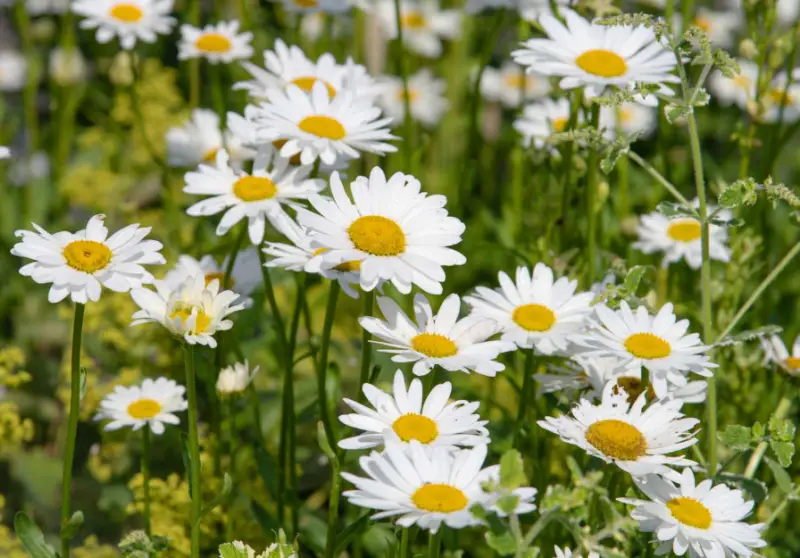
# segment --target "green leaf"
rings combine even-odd
[[[752,428],[752,435],[754,440],[759,440],[764,437],[765,433],[765,427],[761,422],[756,421]]]
[[[218,549],[220,558],[247,558],[247,554],[246,550],[237,547],[232,543],[225,543],[220,545]]]
[[[67,522],[67,523],[62,526],[60,536],[63,539],[69,540],[73,538],[78,531],[82,526],[84,522],[84,514],[80,511],[75,511]]]
[[[337,536],[335,545],[334,556],[340,556],[351,540],[355,537],[364,533],[368,528],[370,520],[370,513],[366,513],[349,525],[342,531]]]
[[[256,446],[254,454],[259,475],[270,493],[273,497],[277,496],[277,482],[278,472],[276,463],[273,457],[261,446]]]
[[[778,486],[785,494],[789,495],[793,494],[794,486],[790,476],[780,464],[765,456],[765,461],[771,470]]]
[[[665,109],[665,115],[669,123],[672,123],[676,120],[691,113],[692,111],[692,107],[681,104],[668,104]]]
[[[485,537],[488,545],[499,554],[502,556],[512,555],[516,550],[517,544],[510,532],[507,531],[499,535],[491,532],[486,532]]]
[[[525,484],[527,481],[524,471],[524,465],[520,452],[514,449],[505,452],[500,459],[500,486],[507,490],[513,490]]]
[[[629,293],[634,294],[639,286],[644,275],[648,269],[648,266],[643,266],[639,265],[631,268],[628,272],[623,283],[622,288]]]
[[[55,558],[56,554],[45,542],[43,533],[36,524],[28,515],[23,512],[19,512],[15,515],[14,522],[15,533],[22,543],[29,555],[33,558]]]
[[[795,452],[795,448],[793,442],[786,442],[771,440],[770,442],[770,446],[778,461],[782,467],[787,468],[791,465],[793,456]]]
[[[660,213],[669,218],[678,217],[689,217],[696,218],[696,215],[693,209],[687,207],[681,203],[665,201],[658,204],[657,209]]]
[[[513,494],[508,494],[501,497],[497,500],[497,507],[508,515],[514,513],[518,505],[519,505],[520,499],[517,495]]]
[[[209,503],[203,508],[200,515],[201,519],[209,513],[215,508],[225,502],[232,492],[233,487],[233,483],[230,475],[226,472],[223,479],[223,486],[219,494]]]
[[[790,421],[785,419],[780,419],[776,417],[772,417],[769,422],[768,425],[771,437],[781,441],[793,441],[795,436],[796,429],[794,424]]]
[[[733,449],[740,451],[748,449],[752,444],[752,438],[751,429],[745,426],[739,425],[728,425],[718,436],[720,441],[725,445]]]
[[[720,481],[730,486],[744,490],[748,492],[757,505],[764,501],[768,495],[768,488],[764,483],[755,479],[749,478],[739,475],[728,473],[721,473],[714,478],[718,481]]]

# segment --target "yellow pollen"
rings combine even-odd
[[[241,200],[247,202],[259,201],[273,198],[277,192],[276,187],[272,180],[266,177],[250,176],[243,176],[236,181],[233,186],[233,193]]]
[[[468,505],[468,499],[460,489],[449,485],[432,483],[424,485],[415,491],[411,498],[415,506],[420,509],[431,512],[435,512],[450,513],[462,510]]]
[[[85,240],[78,240],[70,243],[63,249],[63,255],[66,260],[67,265],[74,269],[88,273],[93,273],[101,270],[107,267],[112,257],[112,252],[106,245],[100,242]]]
[[[576,64],[587,73],[598,76],[608,78],[623,76],[627,70],[627,65],[624,59],[612,51],[601,49],[593,49],[583,53],[574,60]]]
[[[614,419],[606,419],[593,423],[587,430],[585,436],[586,441],[605,455],[612,458],[625,461],[633,461],[644,455],[647,448],[647,441],[638,429],[626,422]]]
[[[134,23],[140,21],[143,17],[143,12],[138,5],[130,3],[121,3],[113,6],[108,14],[115,19],[127,23]]]
[[[392,428],[399,438],[405,442],[417,439],[420,443],[427,444],[435,440],[438,436],[438,428],[436,422],[427,417],[418,414],[410,413],[400,417],[393,422]]]
[[[669,343],[663,339],[651,333],[637,333],[630,336],[625,340],[624,345],[627,351],[638,358],[645,359],[658,359],[668,357],[671,353],[671,347]]]
[[[337,120],[328,116],[316,115],[304,117],[297,126],[303,131],[321,137],[334,140],[340,140],[346,136],[346,131],[342,124]]]
[[[213,53],[225,53],[230,51],[232,47],[231,41],[224,35],[216,33],[209,33],[201,36],[197,39],[195,45],[198,50]]]
[[[350,224],[347,230],[349,237],[357,249],[375,256],[396,256],[403,253],[406,247],[406,239],[405,234],[399,225],[391,219],[377,215],[361,216]]]
[[[556,316],[550,309],[545,306],[538,304],[532,303],[519,306],[513,312],[512,318],[515,323],[524,329],[528,331],[542,332],[550,330],[556,321]]]
[[[682,496],[668,500],[666,505],[674,517],[682,524],[705,530],[709,529],[712,523],[712,516],[708,508],[696,499],[689,497]]]
[[[281,148],[287,143],[288,139],[280,139],[272,142],[272,144],[279,152]],[[296,153],[290,157],[289,162],[293,165],[300,165],[301,163],[300,153]]]
[[[317,6],[319,1],[315,0],[293,0],[293,3],[298,6],[304,8],[313,8]]]
[[[130,404],[127,409],[128,414],[133,418],[143,420],[150,419],[156,416],[161,412],[162,408],[160,403],[152,399],[140,399]]]
[[[223,272],[211,272],[205,274],[205,285],[208,286],[212,281],[217,280],[219,283],[221,289],[223,284],[225,273]],[[232,289],[234,282],[233,277],[229,277],[224,288]]]
[[[199,334],[205,332],[211,324],[211,319],[202,309],[198,308],[195,319],[195,327],[189,332],[192,334]],[[185,325],[192,313],[193,307],[189,306],[187,307],[179,307],[172,312],[169,317],[173,321],[177,318]]]
[[[299,77],[294,79],[290,83],[295,85],[307,93],[311,92],[315,83],[319,81],[323,83],[327,89],[329,97],[335,97],[337,92],[335,88],[329,83],[323,80],[317,79],[319,78],[308,76],[310,77]]]
[[[412,10],[402,15],[401,19],[403,27],[406,27],[412,29],[419,29],[423,28],[427,26],[427,22],[423,14],[416,10]]]
[[[691,219],[680,219],[670,222],[667,228],[667,236],[673,240],[680,242],[692,242],[699,239],[701,236],[701,226],[698,220]]]
[[[458,349],[455,343],[450,339],[440,334],[432,333],[424,333],[414,336],[411,340],[411,345],[412,349],[429,357],[434,358],[441,358],[452,357],[458,353]]]
[[[216,159],[216,156],[220,148],[216,147],[209,150],[204,154],[202,158],[203,162],[210,163],[214,163]]]
[[[645,389],[643,383],[639,378],[627,376],[617,378],[616,383],[613,389],[614,395],[618,394],[620,389],[627,394],[627,404],[632,405]],[[647,400],[651,401],[655,398],[655,394],[652,385],[648,385],[647,390]]]
[[[789,358],[785,359],[784,364],[788,367],[793,370],[800,370],[800,357],[787,357]]]

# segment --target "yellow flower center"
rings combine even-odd
[[[438,428],[436,422],[427,417],[418,414],[410,413],[402,416],[394,421],[392,427],[394,431],[403,442],[408,442],[412,440],[418,440],[420,443],[427,444],[435,440],[438,436]]]
[[[658,359],[668,357],[671,353],[671,347],[669,343],[663,339],[651,333],[637,333],[630,336],[625,340],[624,345],[627,351],[638,358],[645,359]]]
[[[221,288],[223,284],[224,280],[225,272],[211,272],[205,274],[205,285],[208,286],[212,281],[217,280]],[[234,282],[233,277],[229,277],[224,288],[232,289]]]
[[[334,140],[340,140],[346,136],[346,131],[342,124],[337,120],[331,117],[319,115],[312,115],[304,118],[298,125],[300,130],[317,136]]]
[[[349,237],[357,249],[375,256],[396,256],[403,253],[406,247],[406,239],[405,234],[401,228],[394,220],[378,215],[361,216],[350,224],[347,230]]]
[[[751,79],[743,75],[737,75],[732,80],[734,85],[743,89],[749,88],[751,84]]]
[[[203,162],[210,163],[214,163],[216,159],[216,156],[220,148],[216,147],[207,151],[202,157]]]
[[[524,86],[526,88],[532,88],[535,83],[535,78],[532,76],[527,74],[523,75],[522,72],[513,72],[505,75],[503,79],[505,83],[509,88],[520,89]]]
[[[629,405],[633,404],[645,389],[643,383],[639,378],[627,376],[616,378],[616,384],[614,387],[614,394],[618,394],[620,389],[624,391],[627,395],[627,401]],[[651,401],[654,399],[655,395],[652,385],[647,385],[647,400]]]
[[[189,332],[192,334],[199,334],[205,332],[211,324],[211,319],[202,309],[198,308],[197,309],[194,328]],[[191,316],[192,312],[195,307],[189,306],[178,306],[169,316],[171,320],[178,319],[185,325]]]
[[[411,347],[416,351],[432,358],[444,358],[453,356],[458,353],[458,349],[455,343],[450,339],[444,335],[433,333],[423,333],[415,336],[411,339]]]
[[[449,485],[432,483],[424,485],[415,491],[411,498],[415,506],[420,509],[431,512],[451,513],[464,509],[468,504],[468,500],[464,493],[459,489]]]
[[[515,323],[524,329],[528,331],[544,332],[550,330],[556,321],[556,316],[550,309],[543,305],[532,303],[519,306],[513,312],[512,318]]]
[[[160,403],[152,399],[145,398],[135,401],[128,406],[127,412],[132,418],[143,420],[150,419],[158,415],[161,411],[162,407]]]
[[[250,176],[243,176],[236,181],[233,186],[233,193],[241,200],[247,202],[259,201],[272,198],[277,194],[277,189],[272,180],[266,177]]]
[[[427,26],[427,22],[423,14],[419,11],[415,10],[411,10],[402,15],[401,20],[403,27],[414,29],[418,29],[423,28]]]
[[[209,33],[201,36],[197,39],[195,45],[198,50],[213,53],[225,53],[230,51],[232,47],[231,41],[224,35],[216,33]]]
[[[319,1],[315,0],[293,0],[293,3],[298,6],[304,8],[313,8],[317,6]]]
[[[625,108],[621,108],[618,113],[619,117],[619,121],[624,124],[628,124],[633,122],[633,111],[629,109]]]
[[[709,509],[699,501],[693,498],[681,496],[667,501],[666,505],[672,514],[680,523],[704,530],[709,529],[712,523],[712,516]]]
[[[335,97],[337,92],[335,88],[329,83],[312,76],[307,76],[305,77],[299,77],[294,79],[290,83],[295,85],[307,93],[311,92],[315,83],[319,81],[323,83],[327,89],[329,97]]]
[[[289,141],[286,139],[280,139],[272,142],[272,144],[276,150],[280,151],[280,149]],[[296,153],[290,157],[289,162],[293,165],[301,165],[300,153]]]
[[[692,219],[682,219],[680,220],[676,220],[670,223],[667,228],[667,236],[673,240],[680,242],[691,242],[701,238],[701,226],[699,221]]]
[[[134,23],[139,21],[143,18],[144,14],[142,10],[138,5],[130,3],[121,3],[113,6],[108,14],[115,19],[127,23]]]
[[[781,89],[773,89],[768,92],[768,96],[774,103],[779,105],[786,106],[790,105],[794,103],[794,99],[790,94],[786,93]]]
[[[410,103],[414,102],[419,98],[419,94],[416,90],[412,89],[408,89],[408,99]],[[397,97],[400,101],[404,101],[406,96],[406,90],[401,88],[397,93]]]
[[[575,63],[586,72],[590,74],[607,78],[623,76],[627,70],[627,65],[624,59],[613,51],[602,49],[587,50],[575,59]]]
[[[89,273],[93,273],[101,270],[107,267],[112,257],[112,252],[106,245],[100,242],[85,240],[78,240],[70,243],[63,249],[63,255],[66,260],[67,265],[79,271]]]
[[[793,370],[800,370],[800,357],[789,357],[785,359],[784,364],[788,367]]]
[[[552,127],[555,132],[562,132],[565,130],[568,123],[568,118],[564,117],[562,118],[557,118],[552,121]]]
[[[646,439],[638,429],[626,422],[614,419],[604,419],[596,422],[589,426],[585,435],[586,441],[608,457],[625,461],[634,461],[645,454],[647,447]]]

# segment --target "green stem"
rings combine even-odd
[[[222,73],[224,67],[220,64],[212,64],[208,62],[211,85],[212,101],[215,112],[218,114],[220,121],[220,126],[223,130],[225,126],[226,111],[225,109],[224,86]]]
[[[357,401],[363,402],[362,386],[368,381],[370,372],[371,365],[372,349],[370,341],[370,333],[364,328],[362,328],[361,365],[357,395]],[[362,316],[367,317],[371,317],[373,313],[373,308],[375,296],[375,292],[371,291],[361,294],[364,298]]]
[[[411,173],[412,155],[413,125],[410,106],[410,98],[408,84],[408,66],[403,35],[401,4],[400,0],[394,0],[394,10],[396,22],[397,38],[397,63],[403,86],[404,128],[403,136],[404,146],[403,152],[404,158],[404,172]]]
[[[339,527],[338,523],[339,513],[339,503],[341,488],[340,462],[334,451],[331,455],[330,463],[332,470],[331,488],[330,490],[326,541],[325,552],[325,558],[334,558],[334,553],[336,540],[339,533]],[[339,284],[336,280],[330,284]]]
[[[16,3],[14,14],[23,51],[28,65],[28,74],[23,96],[24,114],[31,155],[39,149],[39,130],[38,113],[36,105],[36,96],[38,85],[38,67],[30,32],[30,19],[23,0]]]
[[[428,548],[428,552],[427,554],[428,558],[439,558],[441,549],[441,544],[443,533],[445,528],[444,524],[441,524],[438,531],[435,533],[429,533]]]
[[[198,428],[198,402],[196,386],[195,353],[195,346],[186,344],[185,349],[185,364],[188,404],[189,439],[190,477],[191,509],[190,523],[191,535],[191,558],[200,558],[200,517],[202,505],[201,482],[201,470]]]
[[[626,157],[621,157],[617,164],[618,198],[618,212],[620,221],[624,220],[630,212],[629,191],[629,159]]]
[[[336,446],[333,425],[328,404],[327,389],[327,380],[328,358],[330,340],[336,309],[340,288],[338,281],[331,281],[322,334],[317,373],[318,396],[321,418],[327,439],[330,446],[335,451]]]
[[[768,446],[768,441],[761,441],[756,448],[746,466],[744,473],[745,478],[751,478],[755,475]],[[776,420],[783,420],[787,415],[790,409],[795,393],[792,387],[785,391],[773,415]]]
[[[630,159],[638,165],[670,193],[674,197],[685,206],[685,208],[691,212],[696,214],[696,211],[688,200],[660,173],[651,165],[633,151],[628,151],[627,156]]]
[[[596,245],[597,213],[596,209],[597,201],[597,194],[599,178],[598,174],[599,168],[599,164],[598,149],[591,149],[588,160],[587,195],[586,202],[587,206],[586,210],[588,214],[587,249],[588,266],[587,271],[588,276],[586,285],[590,285],[595,281],[597,273],[597,254]],[[599,126],[600,104],[593,104],[591,114],[591,124],[596,130]]]
[[[143,451],[141,461],[141,468],[143,479],[144,518],[145,533],[149,536],[151,535],[151,508],[150,485],[150,471],[149,462],[150,458],[151,434],[149,425],[145,425],[143,429]]]
[[[248,229],[246,221],[240,225],[240,230],[235,239],[234,243],[228,256],[222,284],[220,286],[220,290],[228,289],[232,283],[231,278],[236,261]]]
[[[407,558],[409,549],[410,528],[403,528],[402,530],[400,543],[399,558]]]
[[[783,512],[789,504],[796,500],[800,492],[800,488],[796,488],[790,497],[785,497],[772,513],[764,524],[764,528],[762,532],[766,531],[771,525]]]
[[[562,199],[561,214],[562,224],[566,226],[566,216],[568,211],[570,196],[572,169],[573,167],[572,162],[574,147],[574,142],[568,142],[564,148],[561,174],[564,178],[562,185]],[[572,99],[570,115],[567,125],[564,131],[569,131],[574,130],[577,124],[583,96],[583,89],[578,89],[572,92]]]
[[[512,445],[516,448],[517,440],[524,425],[528,403],[530,396],[530,387],[532,383],[532,379],[536,364],[535,348],[531,348],[526,354],[525,364],[523,372],[523,377],[521,390],[519,396],[518,410]]]
[[[81,369],[80,364],[83,322],[85,309],[85,304],[76,304],[73,323],[72,338],[71,368],[70,385],[70,405],[68,419],[67,433],[62,482],[62,494],[61,513],[62,527],[67,524],[71,516],[71,485],[78,423],[80,410],[81,390]],[[61,558],[69,558],[70,554],[69,538],[61,538]]]

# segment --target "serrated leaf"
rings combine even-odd
[[[36,524],[28,515],[23,512],[19,512],[15,515],[14,522],[15,533],[22,543],[29,555],[33,558],[55,558],[56,554],[46,543],[42,532]]]
[[[609,150],[605,156],[600,162],[600,166],[603,173],[607,175],[611,173],[616,166],[620,158],[627,150],[617,146],[614,146]]]
[[[693,209],[688,208],[684,205],[676,202],[665,201],[658,204],[657,209],[661,214],[668,218],[679,217],[689,217],[696,218]]]
[[[220,558],[247,558],[247,551],[244,547],[239,548],[233,543],[225,543],[220,545],[218,549]]]
[[[719,347],[738,345],[747,342],[755,341],[767,336],[776,335],[782,331],[781,327],[774,325],[766,325],[759,328],[751,330],[747,330],[736,334],[727,336],[718,341],[714,346]]]
[[[665,116],[669,123],[672,123],[676,120],[691,113],[692,111],[691,107],[681,104],[670,104],[665,107]]]
[[[794,493],[794,485],[790,476],[780,464],[765,456],[765,461],[771,470],[778,486],[785,494],[790,495]]]
[[[765,426],[757,420],[751,429],[754,440],[758,440],[762,438],[765,434]]]
[[[748,492],[757,505],[764,501],[768,495],[768,489],[765,483],[758,480],[730,473],[723,473],[716,476],[715,479],[731,486],[742,489]]]
[[[729,448],[741,451],[748,449],[752,443],[752,436],[751,429],[745,426],[739,425],[728,425],[718,436],[720,441]]]
[[[513,490],[525,484],[527,481],[524,471],[524,466],[521,454],[516,450],[512,449],[505,452],[502,456],[500,462],[500,486],[507,490]]]
[[[67,523],[62,526],[60,537],[63,539],[69,540],[73,538],[78,531],[82,526],[84,522],[84,514],[80,511],[75,511],[67,522]]]
[[[621,288],[632,294],[636,292],[642,279],[648,268],[648,266],[633,266],[628,272]]]
[[[516,542],[513,537],[509,532],[505,532],[499,535],[488,531],[485,535],[486,540],[489,547],[502,556],[512,555],[516,550]]]
[[[770,446],[778,461],[782,467],[786,468],[791,465],[793,456],[795,452],[795,447],[793,443],[781,441],[771,440],[770,442]]]
[[[796,429],[794,425],[791,421],[784,419],[780,419],[776,417],[772,417],[768,423],[768,427],[772,438],[782,441],[793,441]]]

